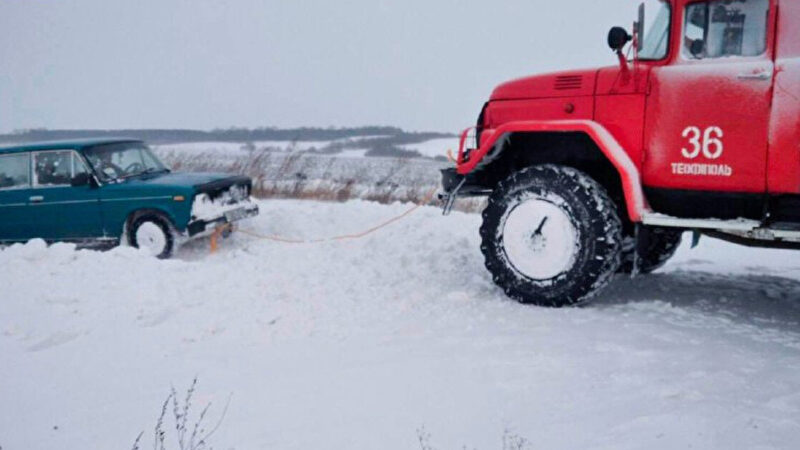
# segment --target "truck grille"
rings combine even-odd
[[[582,86],[582,81],[583,77],[579,75],[565,75],[563,76],[557,76],[555,80],[554,87],[557,90],[571,90],[580,89]]]

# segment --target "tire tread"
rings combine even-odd
[[[490,196],[486,207],[482,213],[481,238],[481,247],[486,267],[492,275],[492,279],[508,296],[521,302],[554,307],[582,304],[591,299],[610,281],[620,264],[622,222],[617,214],[617,208],[603,187],[585,173],[571,167],[554,165],[539,165],[526,168],[513,174],[499,184]],[[599,249],[599,253],[593,256],[604,262],[597,264],[592,261],[585,263],[586,271],[580,273],[580,283],[567,287],[560,292],[548,292],[539,281],[522,279],[500,254],[502,250],[502,242],[497,242],[500,235],[498,231],[504,223],[502,216],[510,209],[509,200],[515,194],[532,188],[546,189],[550,186],[555,186],[554,194],[560,189],[570,191],[572,197],[579,200],[588,218],[586,229],[593,233],[592,248]]]

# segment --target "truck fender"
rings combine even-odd
[[[608,130],[600,124],[591,120],[557,120],[555,121],[518,121],[506,123],[493,130],[484,130],[484,132],[492,132],[491,136],[484,140],[479,148],[471,151],[468,159],[464,161],[464,149],[465,139],[462,137],[458,155],[457,172],[462,175],[470,173],[482,163],[484,158],[498,142],[502,140],[508,133],[521,132],[579,132],[584,133],[590,137],[617,171],[621,180],[628,213],[630,220],[635,223],[641,222],[643,215],[648,211],[642,188],[639,170],[625,150]]]

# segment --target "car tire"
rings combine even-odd
[[[150,253],[160,259],[167,259],[172,256],[175,244],[175,236],[168,220],[161,216],[156,214],[147,214],[134,219],[131,224],[128,231],[128,238],[129,244],[133,247],[147,250]]]
[[[510,297],[524,303],[553,307],[577,305],[587,301],[609,282],[621,263],[622,224],[615,205],[602,186],[586,174],[573,168],[553,165],[544,165],[527,168],[515,173],[500,183],[489,197],[480,232],[485,263],[494,281]]]
[[[638,266],[638,274],[649,274],[665,265],[668,261],[676,252],[681,243],[682,239],[683,230],[667,228],[659,228],[642,226],[639,230],[639,238],[638,251],[639,255]],[[623,250],[622,263],[618,272],[628,274],[632,273],[634,264],[634,255],[636,244],[631,236],[631,243],[630,248]]]

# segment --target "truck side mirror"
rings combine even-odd
[[[700,39],[696,39],[691,41],[689,49],[691,54],[696,58],[701,58],[705,49],[705,44],[704,40]]]
[[[636,24],[637,46],[637,51],[641,52],[644,48],[645,28],[645,4],[641,3],[638,10],[638,16]]]
[[[632,40],[632,38],[624,28],[620,27],[614,27],[609,31],[607,40],[609,46],[613,51],[617,52],[621,51],[628,42]]]
[[[78,173],[71,179],[70,184],[73,187],[80,187],[90,185],[91,179],[89,173]]]

